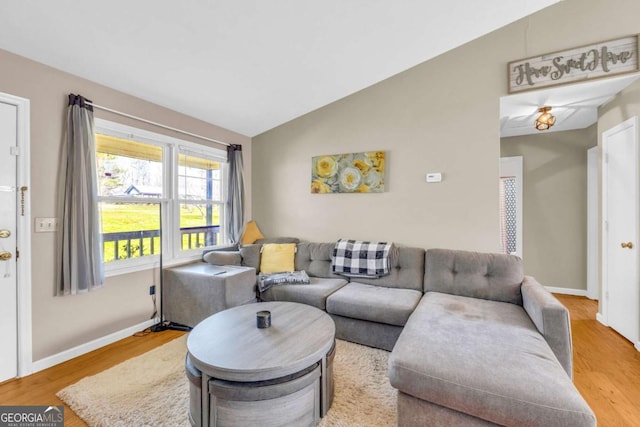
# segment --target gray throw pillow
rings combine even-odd
[[[242,265],[242,259],[240,251],[212,251],[207,253],[203,256],[203,260],[209,264],[218,265]]]
[[[255,268],[258,273],[260,269],[261,256],[260,252],[262,244],[252,244],[250,245],[245,245],[240,247],[240,252],[242,259],[242,265]]]

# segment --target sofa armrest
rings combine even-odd
[[[570,378],[573,378],[572,356],[573,358],[571,329],[569,311],[545,288],[532,277],[525,276],[521,288],[524,308],[538,330],[543,336]]]
[[[205,261],[204,257],[207,253],[214,252],[227,252],[238,251],[240,247],[236,244],[226,244],[224,245],[217,246],[215,247],[216,248],[203,250],[202,257],[202,261]]]

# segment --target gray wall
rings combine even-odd
[[[586,290],[587,212],[587,149],[597,145],[597,132],[595,124],[586,129],[560,132],[556,132],[506,138],[501,139],[501,153],[502,157],[515,156],[523,156],[523,257],[526,272],[548,286]]]
[[[316,241],[330,241],[340,237],[392,241],[408,245],[494,251],[498,249],[498,177],[500,149],[499,124],[499,98],[507,93],[506,65],[509,61],[623,36],[639,32],[640,3],[635,0],[566,0],[531,16],[318,110],[290,122],[254,138],[253,191],[253,217],[267,235],[293,235]],[[311,157],[323,154],[355,152],[369,150],[388,150],[388,175],[386,192],[382,194],[309,194]],[[440,184],[426,184],[424,177],[425,172],[444,172],[444,181]]]
[[[55,188],[58,171],[58,157],[68,93],[80,93],[99,104],[171,126],[232,143],[242,144],[244,154],[250,195],[251,143],[249,138],[183,115],[4,51],[0,50],[0,92],[30,99],[31,113],[31,187],[29,191],[32,217],[55,217]],[[32,233],[32,288],[33,360],[38,360],[148,320],[152,312],[152,304],[147,291],[158,273],[156,269],[107,278],[104,288],[90,293],[65,297],[54,297],[54,233]],[[189,138],[96,110],[98,117],[185,139]]]

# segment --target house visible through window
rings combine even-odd
[[[226,165],[226,152],[219,150],[97,119],[96,124],[96,155],[104,260],[107,271],[124,267],[133,267],[153,264],[164,247],[165,251],[163,258],[165,262],[175,258],[200,255],[201,248],[225,243],[223,202]]]

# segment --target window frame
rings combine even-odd
[[[210,150],[202,150],[202,146],[197,146],[181,144],[173,148],[171,165],[175,168],[173,175],[173,203],[172,210],[175,221],[172,231],[172,246],[174,253],[172,258],[179,259],[194,259],[199,257],[203,249],[214,248],[216,245],[188,250],[181,250],[182,237],[180,231],[180,204],[187,203],[193,204],[198,203],[216,205],[220,206],[220,232],[222,236],[222,244],[226,243],[225,210],[225,203],[227,191],[228,175],[226,152],[224,152],[224,158],[218,154]],[[221,189],[219,201],[199,200],[189,200],[180,198],[179,183],[179,157],[181,153],[197,156],[202,156],[219,162],[221,174],[220,181]]]
[[[221,173],[221,200],[214,202],[220,206],[220,231],[222,238],[222,244],[227,241],[224,213],[228,179],[228,162],[226,152],[221,149],[118,123],[103,119],[94,118],[94,132],[133,140],[163,147],[162,176],[163,197],[148,199],[136,197],[118,196],[97,196],[97,203],[104,202],[147,203],[159,204],[161,212],[160,223],[162,265],[167,266],[183,263],[186,261],[199,259],[203,250],[216,246],[203,247],[182,251],[181,246],[180,219],[180,203],[178,187],[179,183],[178,170],[178,161],[181,150],[196,155],[201,155],[219,162]],[[107,262],[102,261],[106,277],[157,268],[160,263],[160,255],[149,255],[147,256]]]

